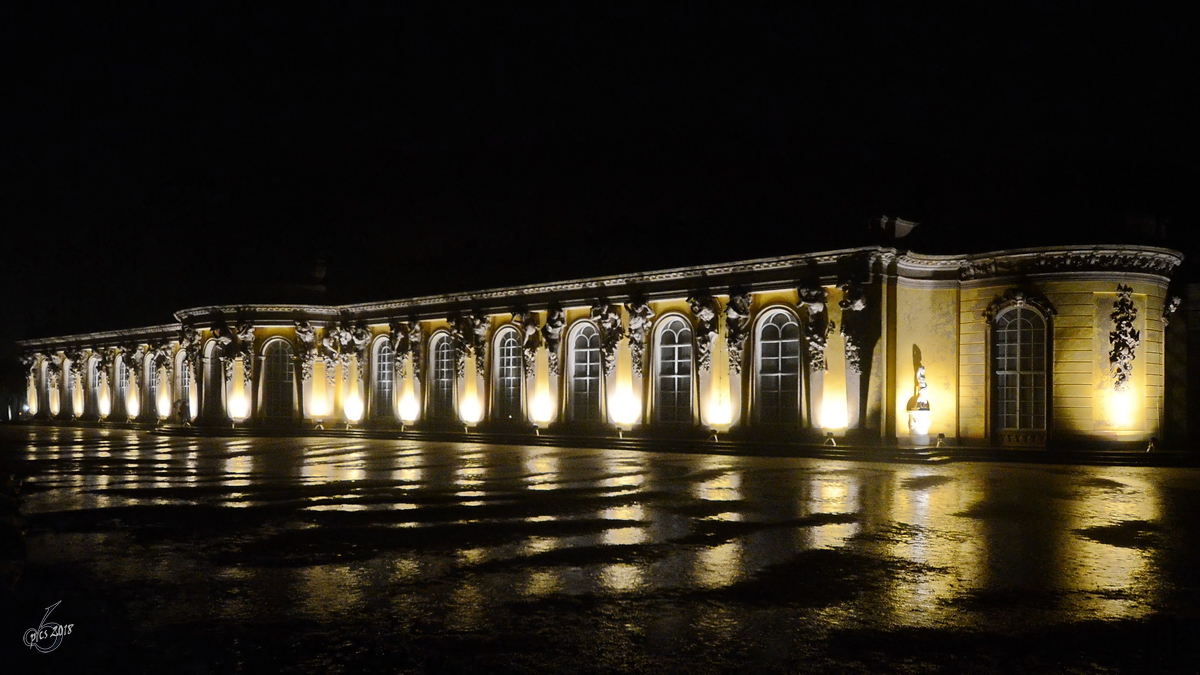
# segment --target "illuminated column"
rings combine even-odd
[[[700,399],[701,423],[718,431],[727,431],[734,423],[735,396],[733,384],[736,377],[731,372],[725,324],[726,316],[722,311],[718,316],[718,330],[712,343],[710,372],[700,372]]]
[[[532,376],[533,384],[527,391],[530,398],[528,405],[531,420],[539,427],[545,428],[555,421],[556,414],[559,409],[557,398],[558,388],[558,375],[551,373],[549,366],[549,353],[545,345],[540,345],[537,350],[535,359],[536,365]]]
[[[613,375],[608,377],[608,405],[609,421],[624,429],[630,429],[638,425],[642,418],[642,404],[640,392],[635,390],[633,384],[632,361],[627,337],[618,342],[616,353],[616,367]]]
[[[348,365],[343,364],[343,368],[347,369],[343,376],[344,392],[343,409],[344,419],[349,423],[360,423],[364,416],[364,404],[365,398],[363,390],[364,376],[363,370],[364,364],[359,361],[358,356],[353,356]]]
[[[32,371],[26,375],[27,383],[27,398],[28,414],[32,417],[38,415],[39,405],[39,394],[37,384],[37,378],[34,372]]]
[[[483,418],[483,401],[482,396],[485,389],[476,361],[475,355],[471,353],[465,357],[464,368],[464,377],[459,383],[458,414],[461,421],[470,426],[477,424]]]
[[[75,402],[77,390],[76,381],[76,362],[65,357],[62,360],[59,390],[60,403],[57,418],[69,421],[75,417]]]
[[[814,425],[826,432],[830,431],[839,432],[846,429],[849,423],[847,367],[845,361],[844,337],[835,330],[830,330],[828,336],[828,340],[825,352],[827,370],[824,373],[821,407],[814,409],[815,420]],[[836,290],[831,290],[827,306],[827,310],[831,326],[840,325],[844,314],[836,301]]]
[[[407,425],[413,424],[421,419],[421,397],[420,384],[415,375],[420,365],[410,358],[405,360],[396,384],[399,394],[398,412],[400,420]]]
[[[156,368],[156,373],[159,378],[156,406],[159,418],[167,418],[171,416],[174,397],[175,386],[173,374],[173,369],[165,366],[161,368]]]

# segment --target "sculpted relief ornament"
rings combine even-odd
[[[350,346],[354,342],[354,337],[347,326],[347,320],[343,321],[337,324],[330,324],[325,331],[325,335],[321,341],[322,348],[321,355],[325,365],[327,383],[332,386],[336,379],[336,367],[340,364],[342,368],[342,379],[344,383],[348,378],[350,358],[353,352]]]
[[[846,364],[853,372],[861,374],[863,369],[862,364],[862,353],[866,345],[866,324],[867,318],[865,312],[867,305],[865,290],[861,284],[854,282],[849,282],[838,286],[843,294],[843,299],[839,303],[842,313],[841,333],[844,339]]]
[[[368,369],[367,360],[367,352],[371,334],[369,329],[361,323],[350,330],[353,353],[356,357],[358,363],[357,376],[360,383],[365,382]]]
[[[552,306],[548,312],[546,322],[542,329],[542,335],[549,357],[549,372],[556,376],[560,374],[559,359],[559,349],[562,335],[566,323],[564,310],[560,307]]]
[[[420,366],[423,337],[419,323],[415,321],[398,321],[391,322],[392,340],[392,345],[394,356],[393,366],[397,380],[401,378],[407,364],[412,363],[414,376],[419,382],[421,371]]]
[[[513,322],[518,326],[522,336],[522,352],[524,364],[524,370],[526,378],[531,378],[535,375],[537,350],[541,343],[541,332],[536,312],[518,311],[513,313]]]
[[[606,300],[602,299],[591,310],[591,318],[598,324],[605,375],[611,375],[616,365],[616,349],[620,341],[624,336],[624,330],[622,326],[619,308]]]
[[[633,372],[639,377],[643,376],[646,336],[651,322],[655,314],[652,308],[642,300],[624,305],[629,315],[629,344],[632,361]]]
[[[200,366],[200,338],[198,333],[193,325],[189,323],[181,325],[179,341],[179,348],[183,353],[183,361],[182,365],[185,369],[190,367],[192,372],[198,377],[202,376],[203,369]]]
[[[295,331],[300,349],[302,382],[311,380],[313,372],[313,366],[318,356],[318,350],[316,342],[316,331],[307,320],[295,321]]]
[[[250,322],[242,322],[238,327],[236,336],[237,340],[236,356],[240,356],[243,361],[243,382],[248,392],[251,386],[253,366],[254,340],[254,328]]]
[[[712,346],[717,334],[719,305],[705,290],[687,297],[687,302],[696,320],[695,340],[698,366],[702,371],[708,371],[711,367]]]
[[[827,296],[823,287],[817,286],[804,286],[799,289],[799,300],[801,312],[804,317],[804,332],[810,371],[815,372],[828,370],[825,354],[829,332],[833,330],[833,326],[829,320],[826,305]]]
[[[1035,308],[1047,317],[1055,315],[1057,311],[1050,302],[1043,296],[1033,291],[1016,288],[1010,288],[1001,295],[995,297],[984,310],[983,315],[986,320],[992,323],[1002,309],[1011,305],[1019,307],[1028,306]]]
[[[751,298],[749,294],[731,291],[730,298],[725,308],[726,320],[726,338],[729,355],[729,364],[731,373],[736,374],[741,373],[745,344],[749,335]]]
[[[489,327],[486,319],[479,311],[471,314],[459,316],[453,316],[448,319],[451,326],[450,334],[455,351],[455,359],[456,377],[461,380],[465,375],[465,360],[473,354],[476,360],[477,371],[481,373],[485,372],[487,335]]]
[[[1111,373],[1115,390],[1121,392],[1126,390],[1132,375],[1132,369],[1136,349],[1140,342],[1140,332],[1134,327],[1137,316],[1137,310],[1134,304],[1132,288],[1125,285],[1117,285],[1117,299],[1113,305],[1114,309],[1110,316],[1115,325],[1109,336],[1111,347],[1109,355]]]

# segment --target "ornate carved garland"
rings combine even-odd
[[[804,328],[804,333],[808,357],[809,369],[813,372],[824,371],[828,368],[825,353],[829,333],[835,328],[829,320],[826,305],[827,296],[823,287],[817,286],[805,286],[799,288],[799,296],[802,313],[805,317]]]
[[[741,371],[745,344],[749,336],[751,295],[731,290],[730,299],[725,307],[726,319],[726,339],[729,356],[729,366],[732,373],[738,375]]]
[[[839,286],[844,298],[838,303],[842,311],[842,323],[840,331],[844,339],[846,364],[853,372],[861,374],[863,370],[862,364],[863,350],[867,341],[867,330],[865,310],[867,309],[867,302],[865,290],[861,283],[854,282],[847,282]]]
[[[624,336],[624,330],[622,326],[619,307],[601,298],[591,310],[591,317],[597,324],[599,328],[602,356],[605,374],[609,375],[615,370],[616,362],[616,349],[620,341]]]
[[[423,335],[418,322],[414,320],[406,321],[394,320],[390,325],[392,336],[391,340],[394,357],[393,364],[396,380],[399,381],[407,364],[413,364],[412,372],[419,382],[421,376],[420,367],[423,339]]]
[[[521,332],[522,338],[521,342],[525,377],[529,378],[533,377],[536,371],[536,358],[537,350],[541,343],[541,333],[537,313],[523,310],[518,310],[513,313],[513,322]]]
[[[652,308],[645,301],[639,300],[625,305],[627,311],[629,315],[629,344],[633,370],[634,374],[640,377],[644,376],[646,338],[648,330],[655,314]]]
[[[1140,343],[1140,333],[1134,326],[1137,316],[1137,310],[1134,304],[1132,288],[1120,283],[1117,288],[1117,299],[1113,305],[1114,309],[1110,316],[1115,325],[1109,336],[1111,347],[1109,355],[1111,373],[1115,390],[1121,392],[1127,389],[1132,372],[1136,349]]]
[[[299,342],[301,366],[301,373],[302,381],[306,382],[312,379],[314,365],[318,355],[316,336],[316,329],[306,320],[295,321],[295,333]]]
[[[711,370],[711,362],[712,346],[717,334],[720,308],[719,303],[706,291],[700,291],[688,297],[687,302],[696,320],[695,340],[697,356],[697,364],[701,370],[706,371]]]
[[[548,352],[550,374],[560,375],[559,358],[559,350],[563,331],[566,323],[564,310],[557,306],[551,306],[548,311],[546,322],[542,329],[542,336]]]
[[[1013,305],[1020,307],[1028,305],[1038,310],[1045,316],[1049,317],[1056,314],[1056,310],[1050,302],[1042,295],[1033,291],[1017,288],[1010,288],[1002,294],[995,297],[983,312],[984,318],[989,322],[994,321],[999,312],[1006,307]]]

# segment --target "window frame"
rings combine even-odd
[[[770,428],[800,428],[804,423],[805,372],[806,366],[804,357],[803,328],[798,313],[787,306],[772,306],[762,310],[756,318],[754,325],[753,340],[752,419],[755,425]],[[776,316],[784,316],[787,320],[781,328],[781,337],[777,342],[783,345],[782,329],[790,325],[795,327],[795,342],[796,346],[795,363],[795,395],[794,418],[785,420],[764,418],[764,399],[765,395],[763,366],[764,350],[763,333]],[[782,350],[777,358],[780,362],[791,357],[782,355]],[[782,371],[777,375],[788,375]]]

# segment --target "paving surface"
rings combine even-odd
[[[183,438],[118,430],[0,427],[0,469],[27,477],[20,504],[27,526],[25,571],[4,601],[0,656],[4,672],[517,672],[1198,672],[1200,664],[1200,469],[1183,468],[962,463],[923,465],[416,441],[322,438]],[[74,627],[51,654],[27,648],[20,637],[57,601],[51,620]]]

